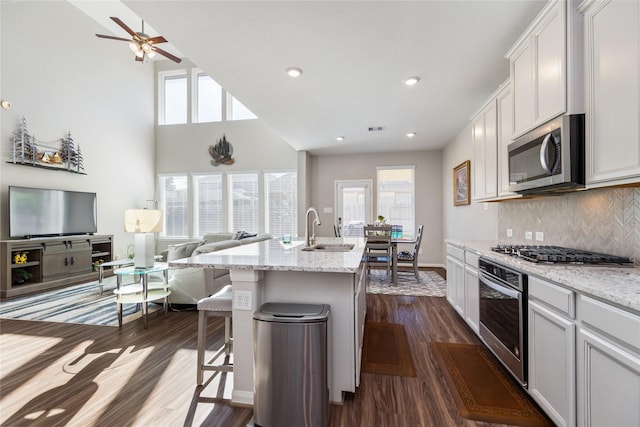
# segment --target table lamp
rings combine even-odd
[[[125,210],[125,232],[135,232],[135,242],[134,268],[153,268],[155,251],[154,233],[162,231],[162,211],[158,210],[144,209],[133,209],[129,210]]]

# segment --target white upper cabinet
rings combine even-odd
[[[556,3],[549,13],[532,34],[534,48],[536,56],[536,62],[534,72],[534,87],[538,90],[534,91],[534,124],[543,123],[566,111],[565,59],[566,49],[564,8],[560,3]]]
[[[498,129],[497,135],[498,147],[497,159],[498,165],[497,171],[498,189],[498,198],[522,197],[520,195],[509,191],[509,176],[508,145],[512,142],[513,126],[513,108],[511,92],[509,81],[506,81],[501,87],[496,98],[498,119],[497,123]]]
[[[472,182],[473,194],[473,200],[481,200],[493,198],[497,197],[497,106],[495,97],[492,97],[490,101],[484,107],[474,118],[472,124],[473,156],[472,168],[473,176]]]
[[[533,71],[534,64],[533,57],[533,50],[531,41],[528,37],[517,51],[511,56],[510,61],[512,84],[512,94],[517,94],[517,96],[513,96],[513,126],[514,134],[522,134],[533,127],[534,88]]]
[[[589,187],[636,183],[640,181],[640,92],[639,88],[640,76],[640,5],[639,1],[619,0],[586,0],[579,9],[584,15],[585,37],[586,111],[586,180]]]
[[[513,139],[565,112],[583,113],[582,57],[582,26],[573,0],[551,0],[506,55],[510,62],[511,89],[513,98]]]
[[[471,164],[472,170],[472,200],[477,201],[499,200],[505,198],[522,197],[517,194],[509,192],[508,145],[512,140],[513,127],[513,107],[509,79],[498,88],[472,120],[473,160]]]

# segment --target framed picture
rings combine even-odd
[[[464,205],[470,205],[470,161],[468,160],[453,168],[453,192],[454,204],[455,206]]]

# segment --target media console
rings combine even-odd
[[[47,289],[65,286],[98,279],[98,270],[93,268],[96,261],[108,262],[113,260],[113,235],[73,235],[71,236],[9,240],[0,241],[0,297],[4,298],[39,292]]]

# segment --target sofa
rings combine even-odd
[[[169,284],[171,288],[171,294],[168,301],[172,304],[181,304],[194,305],[201,299],[215,293],[230,282],[229,271],[225,269],[202,268],[188,267],[184,268],[172,267],[169,271]],[[202,240],[172,245],[162,252],[163,260],[166,262],[221,250],[271,239],[272,235],[265,233],[249,233],[241,231],[234,233],[209,233],[204,235]]]

